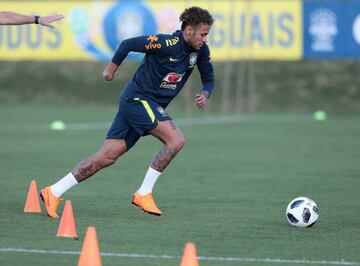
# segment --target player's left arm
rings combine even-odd
[[[201,91],[197,94],[196,95],[195,101],[196,105],[200,108],[206,107],[208,103],[208,100],[214,88],[214,72],[213,67],[211,62],[210,53],[209,49],[207,45],[204,45],[201,50],[200,53],[199,58],[197,62],[197,66],[199,70],[203,86]]]

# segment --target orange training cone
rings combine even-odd
[[[57,237],[71,237],[77,239],[77,234],[76,227],[71,202],[72,201],[68,200],[65,203],[65,205],[58,229],[57,233]]]
[[[41,212],[41,209],[39,200],[37,187],[36,182],[35,180],[32,180],[30,184],[30,185],[26,201],[24,209],[24,212],[33,212],[37,213]]]
[[[180,264],[180,266],[199,266],[197,256],[196,247],[194,243],[186,243],[184,251]]]
[[[102,264],[100,254],[99,247],[97,239],[96,231],[95,227],[89,226],[87,229],[80,256],[78,264],[78,266],[101,266]]]

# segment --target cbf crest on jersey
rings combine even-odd
[[[197,57],[198,57],[197,53],[191,53],[189,57],[189,61],[190,67],[194,67],[197,61]]]

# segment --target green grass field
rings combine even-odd
[[[22,213],[30,181],[35,178],[39,189],[56,181],[70,170],[79,161],[97,150],[100,146],[107,130],[105,125],[112,120],[116,107],[92,106],[67,107],[15,104],[0,104],[0,162],[1,170],[0,185],[1,189],[0,204],[0,265],[76,265],[78,260],[86,228],[91,225],[96,227],[101,252],[108,253],[102,256],[103,265],[179,265],[179,260],[186,242],[195,242],[202,265],[360,265],[360,140],[360,117],[355,115],[330,116],[325,122],[315,122],[310,114],[294,115],[260,115],[235,122],[221,123],[210,119],[208,124],[187,123],[173,115],[179,122],[187,141],[184,149],[160,178],[155,188],[154,195],[164,215],[160,217],[154,217],[144,213],[130,204],[132,194],[139,186],[155,151],[160,147],[160,142],[150,137],[144,138],[127,154],[114,165],[100,172],[96,176],[67,192],[64,197],[72,200],[79,240],[56,238],[59,220],[52,220],[41,214]],[[285,216],[285,209],[289,201],[298,196],[307,196],[315,200],[320,209],[320,218],[315,226],[307,229],[295,228],[288,225]],[[70,129],[63,131],[49,131],[50,122],[58,119],[70,124]],[[99,123],[86,130],[74,128],[87,122]],[[62,251],[74,254],[53,254]]]

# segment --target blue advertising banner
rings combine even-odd
[[[303,13],[303,25],[304,57],[317,58],[360,58],[360,0],[328,1],[318,1],[304,0]]]

